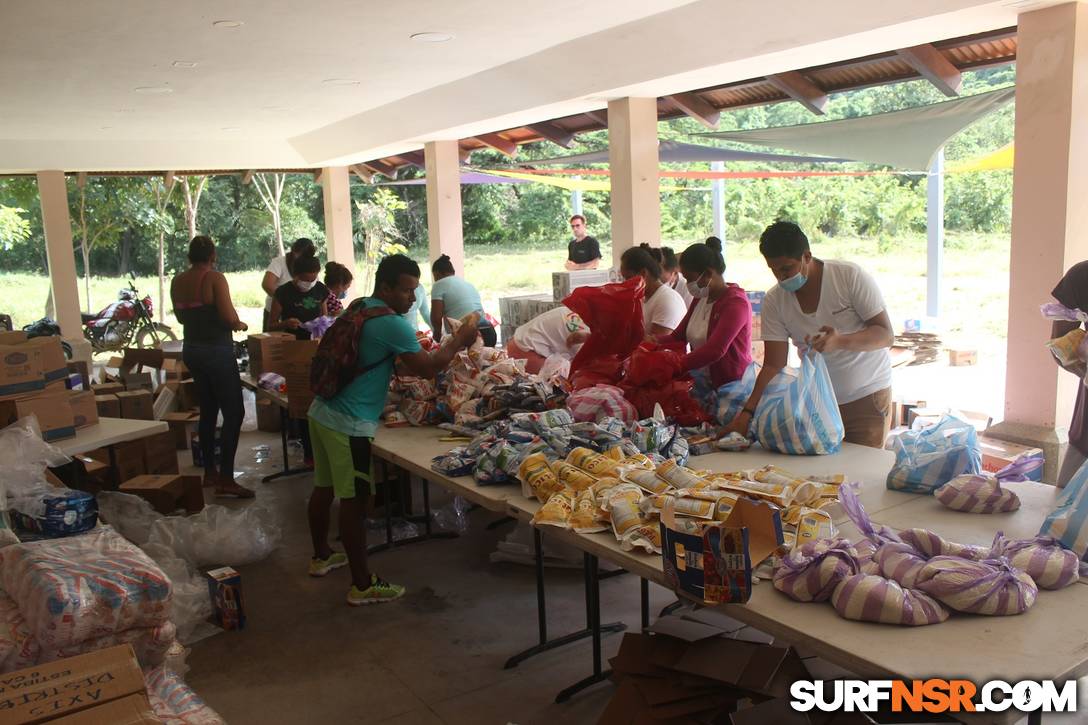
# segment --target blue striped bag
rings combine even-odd
[[[896,460],[887,478],[886,485],[888,489],[920,494],[930,494],[959,475],[981,473],[981,454],[975,429],[972,425],[953,416],[946,415],[935,425],[919,430],[908,430],[892,439],[892,448],[896,455]]]
[[[1061,544],[1075,552],[1084,561],[1088,561],[1088,461],[1073,476],[1059,495],[1055,509],[1046,516],[1039,532],[1040,536],[1051,536],[1058,539]]]
[[[823,356],[818,354],[802,354],[799,375],[784,371],[774,378],[765,390],[754,416],[753,425],[756,438],[765,450],[792,455],[823,455],[835,453],[840,449],[844,436],[844,429],[836,398]]]

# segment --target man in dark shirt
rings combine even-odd
[[[568,244],[568,259],[565,265],[567,270],[597,269],[601,256],[598,241],[593,237],[587,235],[585,218],[581,215],[575,215],[570,218],[570,225],[575,238]]]
[[[1085,386],[1079,384],[1074,412],[1069,429],[1069,446],[1061,467],[1057,483],[1058,487],[1064,487],[1077,472],[1088,458],[1088,403]],[[1053,290],[1052,295],[1058,302],[1067,307],[1088,312],[1088,261],[1083,261],[1071,267]],[[1077,322],[1067,321],[1054,321],[1052,327],[1052,338],[1060,337],[1081,325]],[[1085,372],[1085,363],[1081,362],[1074,366],[1068,366],[1064,368],[1083,379]]]

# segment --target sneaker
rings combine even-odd
[[[370,586],[364,590],[360,590],[357,586],[352,586],[347,596],[347,600],[350,605],[355,606],[388,602],[402,597],[406,589],[400,585],[391,584],[372,574]]]
[[[322,577],[334,570],[346,566],[348,562],[346,555],[340,552],[333,552],[328,558],[324,559],[311,558],[308,570],[309,575],[313,577]]]

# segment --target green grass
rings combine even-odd
[[[1007,325],[1009,238],[958,235],[950,237],[945,249],[944,339],[971,346],[1003,351]],[[830,239],[814,243],[814,253],[821,258],[850,260],[860,263],[876,277],[885,296],[893,323],[898,329],[906,319],[925,315],[926,277],[926,239],[915,237],[886,241],[867,239]],[[551,273],[562,269],[566,249],[520,246],[515,248],[469,245],[466,249],[467,265],[466,278],[477,286],[489,312],[497,317],[499,297],[551,291]],[[42,317],[48,286],[47,276],[30,274],[4,274],[5,302],[0,304],[0,311],[11,315],[18,327]],[[732,243],[727,244],[727,278],[750,290],[765,290],[774,282],[754,242]],[[227,273],[235,305],[252,329],[259,329],[264,296],[260,286],[263,270]],[[91,308],[96,311],[113,301],[126,279],[96,276],[91,283]],[[135,282],[141,293],[151,294],[158,309],[158,279],[144,276]],[[410,254],[422,264],[424,284],[430,285],[430,272],[425,249],[413,249]],[[678,253],[687,245],[683,241],[669,243]],[[165,322],[176,327],[176,321],[168,309]],[[611,249],[601,248],[606,260],[610,259]],[[82,278],[79,287],[82,302],[84,291]]]

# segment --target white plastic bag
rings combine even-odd
[[[230,509],[217,505],[209,505],[199,513],[187,517],[169,516],[156,520],[151,527],[147,543],[164,545],[195,566],[237,566],[257,562],[268,556],[278,544],[283,534],[271,509],[256,503],[241,509]]]

